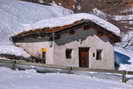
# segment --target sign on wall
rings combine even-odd
[[[43,52],[47,52],[48,50],[48,48],[41,48],[41,50],[39,51]]]

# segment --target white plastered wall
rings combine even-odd
[[[54,64],[59,65],[66,66],[70,66],[79,67],[79,48],[82,47],[88,47],[89,49],[89,68],[94,69],[114,69],[114,56],[113,47],[111,43],[107,41],[106,41],[104,41],[97,36],[95,35],[92,35],[88,36],[85,40],[81,41],[82,40],[76,40],[69,43],[67,43],[63,45],[61,45],[55,44],[54,51]],[[96,55],[96,51],[97,49],[101,49],[102,51],[102,60],[96,60],[96,56],[94,58],[93,55],[94,54]],[[72,58],[70,59],[66,59],[66,57],[65,52],[67,48],[70,49],[72,49]],[[65,37],[64,35],[62,38],[62,40],[64,36]],[[108,38],[107,39],[105,38],[107,40]]]
[[[16,43],[16,45],[21,47],[25,49],[29,54],[37,57],[41,57],[42,55],[41,49],[44,48],[46,48],[47,49],[46,54],[46,64],[53,64],[53,51],[54,49],[53,44],[51,48],[51,42],[33,42],[31,43]]]

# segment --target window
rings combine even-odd
[[[61,35],[60,34],[56,34],[55,37],[55,39],[60,39],[61,37]]]
[[[91,28],[91,26],[90,25],[86,25],[82,28],[85,30],[87,30]]]
[[[100,49],[98,49],[96,53],[96,60],[101,60],[102,58],[102,50]]]
[[[42,52],[42,58],[41,63],[44,63],[45,65],[46,61],[46,52]]]
[[[71,34],[75,34],[75,32],[72,28],[69,32]]]
[[[95,53],[93,53],[93,57],[95,57]]]
[[[71,53],[72,55],[72,49],[66,49],[66,57],[67,59],[71,59],[72,57]]]

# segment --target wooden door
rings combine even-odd
[[[79,48],[79,67],[89,67],[89,48]]]

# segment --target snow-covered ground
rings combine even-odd
[[[7,68],[0,68],[0,89],[133,89],[133,86],[131,85],[126,84],[117,82],[115,81],[104,80],[90,77],[80,75],[68,74],[53,73],[41,74],[37,73],[33,70],[23,71],[14,71]]]

